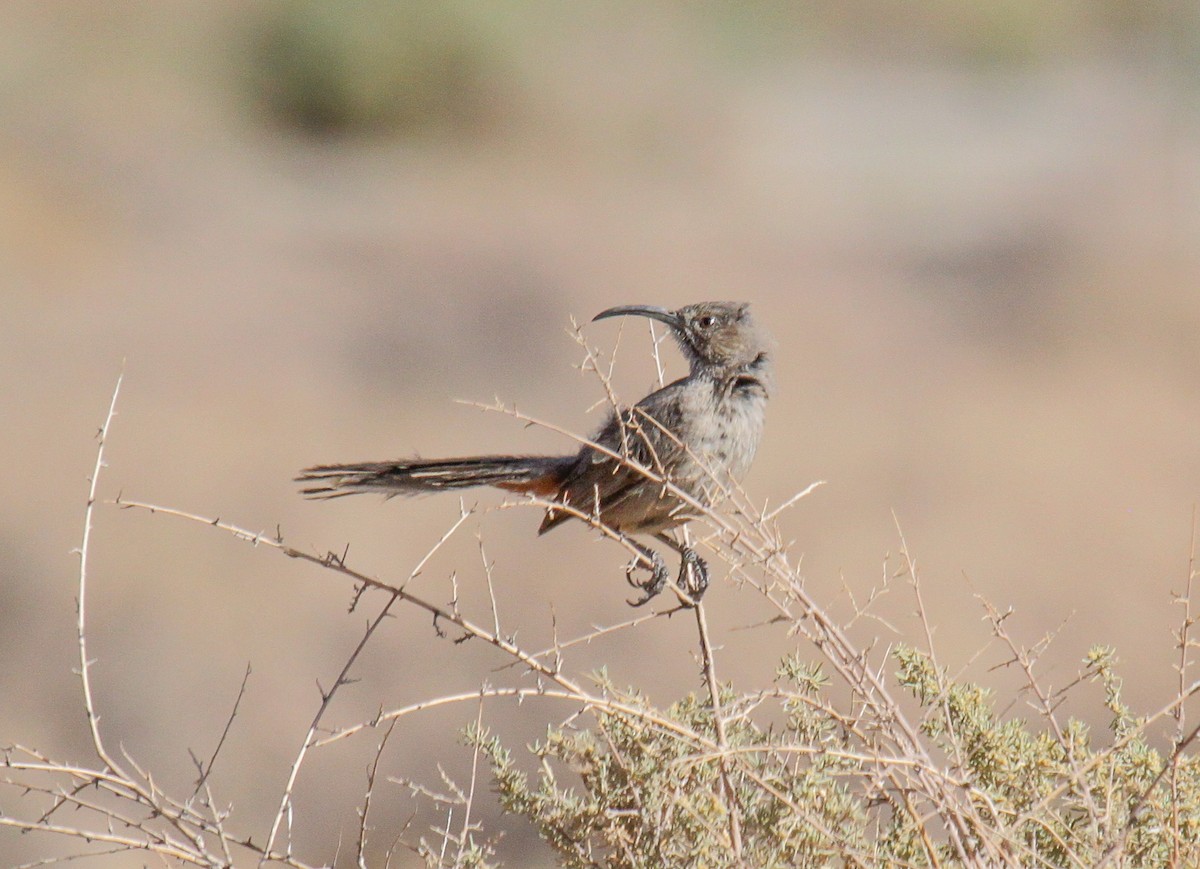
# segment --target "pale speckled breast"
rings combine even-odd
[[[690,389],[688,399],[692,406],[684,417],[690,420],[703,420],[688,433],[687,440],[695,454],[700,457],[713,473],[732,482],[740,481],[748,471],[762,437],[765,417],[766,395],[760,388],[725,392],[718,384],[704,384],[705,388]],[[679,484],[706,496],[706,500],[711,500],[707,475],[697,469],[699,473],[689,480],[680,475]]]

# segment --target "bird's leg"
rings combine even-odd
[[[678,580],[679,587],[695,601],[699,601],[705,592],[709,584],[709,574],[707,562],[698,555],[694,549],[676,540],[664,532],[660,532],[655,535],[657,539],[665,543],[679,553],[681,558],[680,569]]]
[[[709,574],[707,562],[703,559],[692,548],[685,548],[681,553],[681,563],[678,583],[689,595],[695,601],[699,601],[709,586]]]
[[[640,599],[628,601],[629,605],[636,607],[642,606],[660,593],[665,586],[669,577],[669,572],[661,556],[657,552],[630,539],[624,538],[639,554],[626,568],[626,578],[630,586],[641,591],[643,595]],[[650,569],[651,576],[643,582],[634,579],[633,573],[640,568]]]

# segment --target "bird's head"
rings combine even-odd
[[[694,373],[699,369],[709,370],[717,374],[753,373],[761,370],[765,381],[772,342],[756,325],[751,315],[749,304],[744,302],[704,302],[684,306],[674,311],[658,307],[635,305],[610,308],[597,315],[594,320],[626,315],[644,316],[666,323],[689,361]]]

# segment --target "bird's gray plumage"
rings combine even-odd
[[[488,456],[319,466],[307,469],[297,480],[311,485],[302,491],[309,497],[328,498],[373,491],[390,495],[407,495],[485,485],[537,495],[593,517],[620,535],[652,535],[680,550],[687,564],[703,566],[696,555],[665,535],[716,501],[722,489],[740,480],[749,468],[762,436],[766,405],[771,389],[771,345],[744,302],[704,302],[671,311],[651,306],[623,306],[603,311],[596,320],[628,314],[665,321],[691,367],[687,375],[649,394],[632,407],[614,411],[592,440],[573,456]],[[655,574],[645,586],[648,600],[665,582],[665,570],[658,555],[640,546]],[[572,512],[551,507],[538,530],[542,534],[572,517]],[[680,499],[673,488],[689,496]]]

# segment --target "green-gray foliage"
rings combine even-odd
[[[254,102],[285,127],[309,133],[349,136],[380,133],[419,134],[434,130],[459,132],[477,127],[488,113],[488,81],[494,77],[496,56],[459,4],[438,1],[384,2],[377,0],[347,0],[337,3],[305,1],[269,5],[259,19],[250,46],[250,67],[245,84]]]
[[[962,866],[961,852],[951,847],[926,795],[889,786],[886,769],[916,762],[892,757],[858,720],[836,711],[821,668],[792,656],[781,662],[777,689],[753,696],[722,695],[728,751],[716,752],[712,711],[706,701],[692,694],[659,711],[636,692],[618,690],[602,673],[597,679],[612,704],[595,710],[589,728],[556,727],[529,749],[540,763],[537,775],[526,773],[496,736],[472,731],[467,738],[487,753],[503,807],[531,821],[565,867],[734,866],[725,775],[736,796],[745,866]],[[1147,743],[1141,724],[1123,703],[1112,650],[1097,647],[1087,654],[1085,676],[1101,685],[1112,723],[1099,735],[1074,718],[1053,727],[1046,717],[1001,717],[991,692],[978,685],[950,680],[925,654],[906,646],[892,653],[898,681],[926,713],[919,728],[929,750],[970,803],[967,854],[1000,853],[1014,866],[1097,866],[1107,858],[1116,866],[1167,866],[1200,864],[1200,762],[1185,750],[1172,761]],[[761,714],[769,702],[784,715],[774,726],[756,724],[752,712]]]

